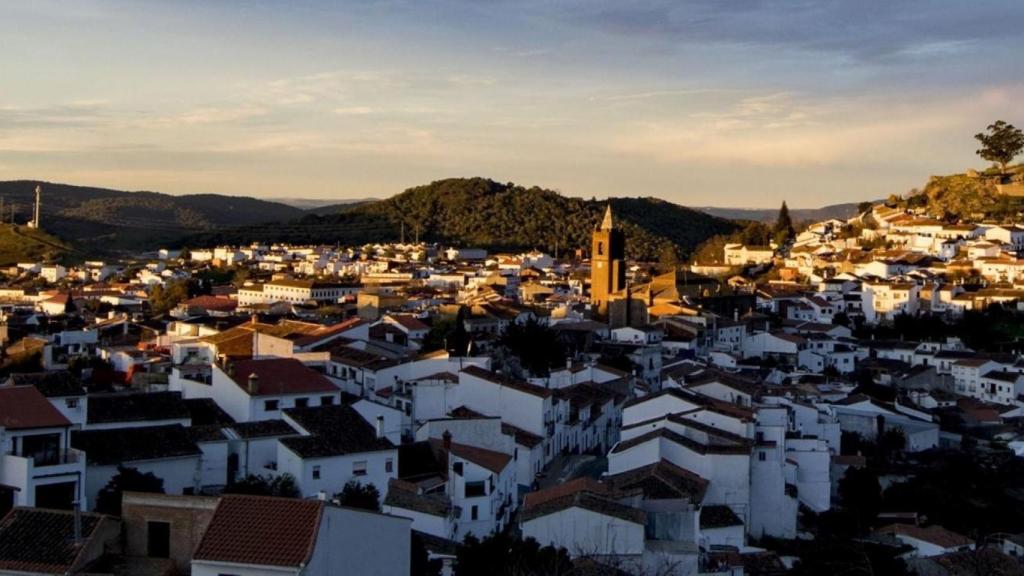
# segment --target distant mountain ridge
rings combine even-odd
[[[172,243],[197,232],[301,217],[304,213],[301,209],[256,198],[207,194],[173,195],[154,192],[128,192],[96,187],[77,186],[40,181],[0,181],[0,194],[9,210],[12,202],[17,205],[16,221],[25,222],[30,215],[36,185],[42,185],[41,221],[43,229],[87,253],[115,251],[119,249],[134,249],[159,243]]]
[[[18,204],[18,222],[28,221],[36,184],[43,185],[42,228],[83,256],[152,249],[161,246],[192,246],[259,241],[341,244],[392,241],[417,238],[465,246],[480,246],[495,250],[539,249],[562,252],[589,247],[590,233],[608,202],[612,204],[618,223],[626,230],[629,258],[654,261],[665,254],[667,246],[683,257],[709,238],[738,230],[737,220],[772,220],[776,210],[694,209],[651,197],[592,200],[570,197],[539,187],[527,187],[480,178],[451,178],[412,188],[386,199],[344,200],[305,209],[301,208],[329,200],[293,200],[300,207],[263,199],[213,194],[173,195],[147,191],[135,192],[26,180],[0,182],[0,198]],[[795,219],[841,217],[855,212],[855,202],[810,210],[792,210]]]
[[[831,219],[845,220],[857,215],[857,208],[860,202],[851,202],[823,206],[819,208],[790,208],[789,212],[794,221],[821,221]],[[716,216],[733,220],[744,220],[764,222],[771,222],[775,220],[778,214],[778,208],[765,208],[761,209],[745,208],[694,207],[694,209]]]
[[[193,245],[216,243],[241,243],[259,239],[267,241],[360,243],[398,240],[404,231],[405,237],[499,250],[538,249],[564,252],[589,245],[591,232],[609,201],[627,236],[627,253],[632,259],[655,260],[670,246],[678,253],[687,254],[709,237],[734,231],[738,226],[733,222],[655,198],[616,198],[601,201],[563,196],[556,192],[538,187],[525,187],[478,177],[445,179],[409,189],[388,199],[341,207],[341,211],[323,214],[312,213],[298,220],[274,226],[244,227],[236,230],[200,235],[189,241]]]

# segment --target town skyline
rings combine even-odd
[[[550,188],[575,197],[652,196],[689,206],[772,207],[784,200],[795,208],[878,199],[924,185],[928,176],[984,167],[974,156],[972,133],[996,117],[1011,121],[1022,90],[1016,57],[1022,41],[1013,28],[1022,7],[1010,2],[994,2],[982,8],[954,3],[859,6],[783,2],[733,5],[699,2],[626,8],[609,3],[413,3],[242,5],[228,2],[178,5],[98,1],[60,7],[46,2],[4,6],[4,91],[0,95],[0,180],[31,179],[176,194],[213,193],[271,198],[381,198],[439,179],[472,175]]]

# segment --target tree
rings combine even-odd
[[[499,344],[511,354],[518,358],[522,367],[536,377],[545,377],[550,373],[550,369],[564,364],[566,356],[565,348],[559,340],[555,331],[541,324],[533,319],[523,324],[511,323],[499,339]]]
[[[659,271],[664,273],[674,271],[678,268],[679,258],[678,250],[674,244],[667,242],[660,247],[658,255],[658,265]]]
[[[429,553],[424,544],[422,537],[414,530],[411,535],[411,555],[410,570],[411,576],[439,576],[443,567],[443,562],[439,559],[429,559]]]
[[[122,493],[126,491],[153,493],[164,493],[164,480],[149,472],[143,474],[137,469],[119,465],[115,474],[98,494],[96,502],[96,511],[100,513],[119,517],[121,512]]]
[[[857,206],[857,214],[863,214],[869,211],[873,208],[874,203],[869,201],[860,202]]]
[[[774,241],[781,246],[795,235],[795,231],[787,204],[783,201],[778,214],[773,230]]]
[[[340,505],[349,507],[375,511],[380,511],[380,494],[377,488],[372,484],[362,484],[355,480],[351,480],[345,485],[340,493],[335,494],[333,498],[338,501]]]
[[[867,468],[850,467],[839,482],[838,491],[843,507],[857,515],[861,531],[865,530],[880,511],[882,496],[881,487],[876,474]]]
[[[223,493],[232,494],[241,494],[296,498],[300,495],[295,479],[291,474],[284,474],[277,476],[261,476],[250,474],[245,477],[226,486]]]
[[[566,549],[549,546],[541,547],[537,541],[531,538],[523,539],[513,537],[506,533],[499,533],[480,540],[470,533],[456,551],[455,576],[490,574],[496,576],[542,576],[572,575],[574,571],[574,567]]]
[[[153,287],[149,295],[149,302],[151,310],[156,314],[161,314],[170,311],[180,303],[189,297],[189,286],[187,281],[183,280],[170,281],[164,286],[157,284]]]
[[[976,151],[979,156],[986,160],[1000,164],[1002,174],[1006,172],[1006,168],[1010,161],[1024,149],[1024,132],[1010,124],[1000,120],[987,127],[988,133],[979,133],[974,136],[981,144],[981,148]]]

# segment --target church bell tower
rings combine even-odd
[[[591,288],[590,292],[592,308],[599,317],[607,317],[609,301],[625,288],[625,265],[624,252],[625,244],[623,232],[614,226],[611,204],[608,204],[601,226],[593,231],[591,258]]]

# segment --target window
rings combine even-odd
[[[77,409],[79,406],[79,398],[66,398],[65,403],[66,407],[70,409]]]
[[[155,521],[151,521],[147,523],[147,556],[155,558],[170,558],[170,523]]]
[[[471,520],[475,520],[474,521],[478,519],[478,506],[474,504],[471,508]]]
[[[763,451],[759,451],[758,453],[758,457],[759,461],[766,461],[766,452]]]
[[[477,481],[475,482],[466,482],[464,488],[464,496],[467,498],[486,496],[486,483],[483,481]]]
[[[295,398],[295,408],[304,408],[308,407],[309,403],[309,399],[304,397],[300,398]]]
[[[334,401],[334,397],[332,396],[322,396],[320,400],[321,406],[328,406],[333,405]]]
[[[321,466],[315,464],[312,468],[312,478],[315,480],[319,480],[321,477]]]
[[[265,400],[264,407],[265,411],[277,411],[279,407],[279,400]]]
[[[352,473],[356,476],[365,476],[367,473],[367,461],[354,461],[353,464]]]
[[[393,459],[391,458],[387,458],[385,462],[385,473],[389,473],[393,472]]]

